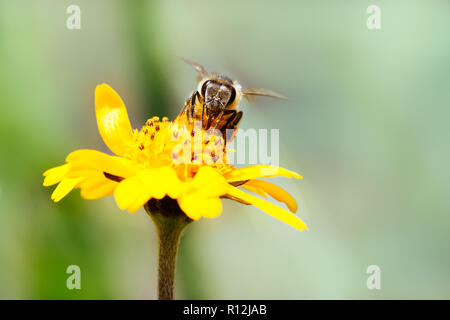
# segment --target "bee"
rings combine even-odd
[[[243,112],[237,110],[243,98],[250,101],[252,97],[261,96],[284,99],[284,97],[272,91],[257,88],[243,89],[241,85],[235,80],[234,81],[228,77],[217,73],[208,73],[202,65],[184,58],[181,59],[194,68],[197,72],[197,77],[198,85],[186,101],[177,118],[182,122],[183,126],[192,126],[193,121],[198,121],[204,130],[213,129],[217,129],[221,131],[224,137],[228,137],[229,132],[235,132],[239,123],[243,117]],[[227,128],[232,130],[227,132]]]

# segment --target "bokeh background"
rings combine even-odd
[[[450,298],[450,257],[449,136],[450,2],[444,1],[233,1],[26,1],[0,0],[0,299],[154,299],[156,295],[156,239],[154,226],[143,210],[134,215],[119,210],[112,197],[94,201],[82,200],[77,190],[56,205],[50,199],[52,188],[42,188],[42,171],[62,163],[69,152],[82,147],[108,151],[97,131],[93,102],[95,85],[106,81],[123,97],[135,128],[153,115],[174,117],[196,84],[194,71],[177,57],[184,56],[204,64],[208,70],[219,71],[239,80],[246,87],[267,87],[290,97],[285,101],[262,99],[253,104],[245,104],[242,128],[280,128],[280,164],[305,175],[302,181],[275,179],[299,200],[299,215],[311,229],[300,233],[254,208],[225,201],[223,214],[215,219],[203,219],[188,228],[182,240],[177,273],[176,297],[187,299],[361,299]],[[72,264],[81,266],[82,290],[66,289],[66,267]],[[81,7],[81,30],[66,29],[66,8],[73,3]],[[366,29],[366,8],[373,3],[381,7],[381,30]],[[381,268],[381,290],[366,289],[367,267],[374,264]]]

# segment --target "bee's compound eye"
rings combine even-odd
[[[232,86],[231,85],[230,90],[231,94],[227,104],[227,106],[232,104],[232,102],[233,104],[236,98],[236,91],[234,87]]]
[[[208,80],[204,82],[201,88],[201,93],[202,97],[205,97],[206,91],[206,90],[208,86],[211,82],[211,80]]]

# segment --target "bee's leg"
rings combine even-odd
[[[190,115],[191,120],[195,116],[196,112],[195,108],[198,101],[198,95],[199,95],[198,91],[195,91],[192,95],[190,100],[191,104]]]
[[[236,118],[237,112],[236,110],[225,110],[224,115],[225,116],[226,116],[230,115],[226,120],[224,124],[222,125],[220,129],[222,132],[224,139],[228,139],[226,138],[230,135],[227,133],[227,129],[231,129],[233,128],[232,124],[235,118]]]
[[[233,126],[236,127],[237,127],[242,118],[243,114],[242,110],[241,112],[240,110],[238,113],[237,111],[236,117],[233,122]]]
[[[232,132],[231,130],[227,131],[226,137],[227,141],[226,139],[227,142],[232,142],[234,139],[237,132],[237,127],[242,118],[243,114],[242,110],[236,113],[236,114],[230,121],[229,128],[227,125],[227,129],[232,129]]]
[[[216,123],[214,127],[214,129],[218,129],[217,128],[224,115],[225,111],[225,110],[224,108],[221,112],[220,116]]]
[[[208,115],[206,125],[204,128],[206,129],[210,129],[211,126],[214,119],[212,116],[212,114],[211,116],[207,110],[207,117]]]
[[[223,116],[226,116],[231,115],[224,121],[226,121],[221,128],[221,129],[225,129],[229,128],[229,127],[233,121],[236,116],[237,112],[236,110],[225,110]]]
[[[201,122],[202,129],[203,127],[203,122],[205,110],[205,103],[203,103],[202,106]],[[204,129],[206,129],[205,127]]]
[[[187,129],[192,130],[192,123],[195,118],[195,108],[198,92],[196,91],[195,90],[187,100],[185,106],[184,111],[182,111],[186,113],[187,124],[183,122],[183,128],[190,127]]]

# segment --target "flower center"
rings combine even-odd
[[[153,117],[147,121],[140,131],[136,130],[133,133],[133,139],[128,143],[126,152],[124,157],[132,161],[137,164],[142,168],[159,168],[165,166],[169,166],[175,169],[179,178],[184,181],[192,179],[195,175],[200,167],[205,166],[210,166],[222,173],[231,170],[231,166],[227,165],[226,156],[227,152],[223,137],[221,136],[209,134],[200,128],[190,130],[186,128],[180,129],[174,122],[170,122],[165,116],[161,121],[158,117]]]

